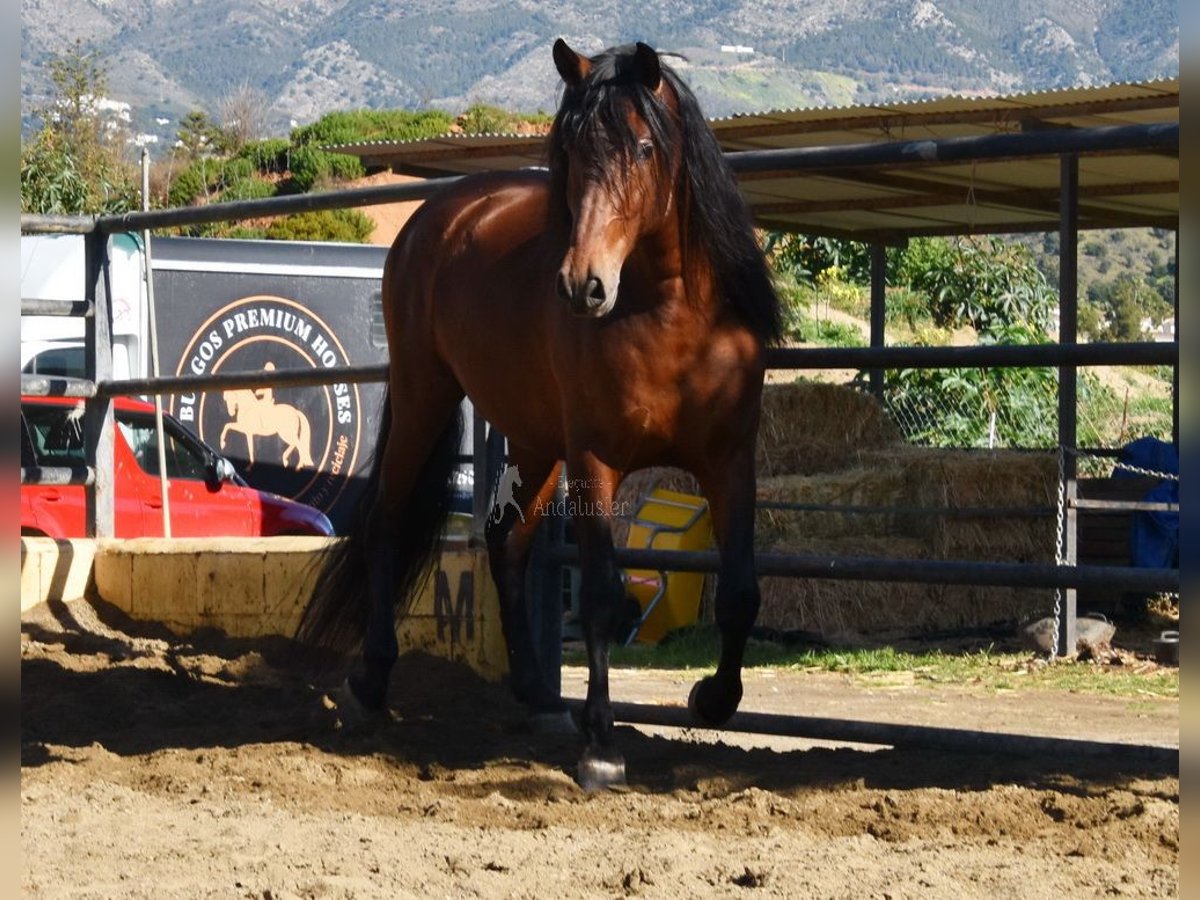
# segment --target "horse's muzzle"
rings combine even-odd
[[[574,284],[564,268],[557,273],[556,290],[558,297],[567,307],[573,315],[588,317],[599,317],[604,315],[611,309],[615,298],[606,288],[602,280],[592,275]]]

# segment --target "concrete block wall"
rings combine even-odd
[[[135,619],[160,623],[181,635],[200,628],[216,628],[235,638],[293,634],[313,585],[321,555],[334,539],[299,537],[266,538],[141,539],[100,541],[59,541],[23,538],[21,576],[22,611],[48,599],[67,600],[97,596]],[[418,649],[466,663],[485,678],[498,679],[508,671],[495,589],[489,573],[485,551],[468,547],[465,541],[446,540],[439,567],[398,627],[401,649]]]

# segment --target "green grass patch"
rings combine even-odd
[[[1161,698],[1179,697],[1178,669],[1155,669],[1141,673],[1132,667],[1082,663],[1044,664],[1027,652],[1003,652],[986,649],[952,654],[937,649],[911,653],[890,647],[860,648],[797,648],[774,641],[751,639],[747,646],[745,667],[842,674],[870,683],[885,680],[894,682],[898,677],[911,684],[975,686],[992,691],[1040,689],[1129,697],[1138,702],[1148,703]],[[675,632],[659,645],[612,646],[610,656],[612,667],[679,670],[715,670],[719,652],[719,638],[714,626],[699,626]],[[587,665],[583,649],[569,648],[564,651],[564,663],[571,665]]]

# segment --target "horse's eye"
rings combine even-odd
[[[643,140],[638,143],[635,153],[637,161],[645,161],[652,157],[654,150],[653,142],[649,140]]]

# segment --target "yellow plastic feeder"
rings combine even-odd
[[[626,591],[641,607],[641,618],[629,634],[626,642],[658,643],[668,631],[692,624],[697,620],[705,573],[629,569],[625,571]],[[703,497],[656,488],[645,496],[632,519],[626,543],[627,547],[641,549],[703,550],[712,544],[712,524],[707,502]]]

